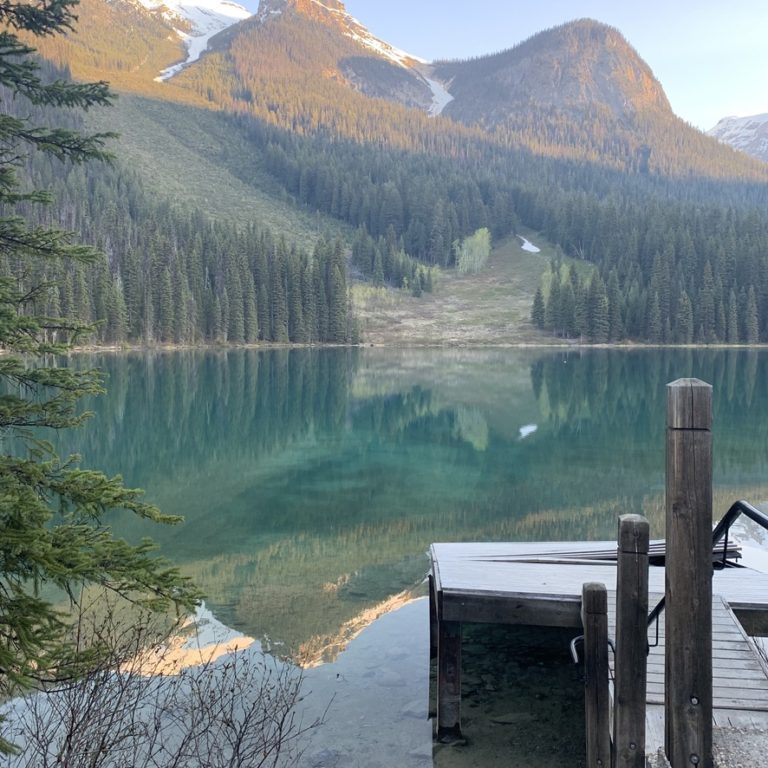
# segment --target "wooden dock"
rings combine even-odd
[[[740,514],[768,530],[768,516],[747,502],[736,501],[713,529],[712,488],[712,387],[697,379],[680,379],[667,385],[665,542],[649,542],[649,521],[638,515],[620,515],[617,542],[505,543],[436,543],[431,546],[430,599],[431,645],[437,656],[437,738],[443,742],[461,739],[461,627],[468,622],[570,627],[576,635],[583,627],[587,767],[645,768],[647,755],[662,747],[673,768],[691,765],[712,768],[718,729],[736,726],[762,738],[768,723],[768,666],[749,635],[768,635],[768,575],[744,568],[724,567],[735,553],[717,551]],[[664,595],[666,608],[650,627],[648,609]]]
[[[430,598],[434,646],[438,655],[438,736],[447,740],[460,737],[461,625],[467,622],[520,624],[574,628],[574,636],[581,633],[582,584],[601,581],[609,590],[609,633],[615,637],[616,542],[549,542],[545,543],[436,543],[431,546]],[[768,615],[768,575],[745,568],[731,567],[713,572],[713,723],[715,727],[734,726],[768,727],[768,671],[738,619],[751,626],[765,626]],[[664,612],[660,620],[658,645],[650,649],[647,662],[647,754],[664,745]],[[654,606],[665,592],[665,568],[660,566],[649,567],[649,605]],[[653,625],[647,634],[651,647],[656,644],[656,631]],[[663,553],[663,542],[652,542],[651,552]]]

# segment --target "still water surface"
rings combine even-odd
[[[138,521],[115,519],[115,528],[127,537],[150,535],[208,594],[207,605],[220,622],[261,642],[267,650],[302,660],[317,696],[335,695],[324,737],[307,751],[307,765],[481,765],[492,758],[490,743],[512,747],[532,722],[506,711],[515,695],[539,701],[547,685],[562,687],[563,666],[554,665],[550,682],[525,688],[526,664],[509,686],[488,681],[499,671],[476,669],[477,733],[463,753],[432,752],[427,710],[427,613],[422,584],[429,543],[443,540],[569,540],[614,538],[618,514],[633,512],[649,516],[653,536],[663,537],[665,383],[693,375],[714,385],[715,508],[720,515],[734,499],[768,500],[768,352],[752,350],[581,351],[324,349],[200,351],[75,358],[73,365],[96,365],[107,372],[108,394],[90,404],[96,415],[60,452],[81,452],[85,464],[123,475],[127,485],[141,487],[165,512],[184,515],[185,524],[172,528],[143,527]],[[574,744],[549,744],[540,758],[519,749],[531,766],[557,764]],[[503,698],[495,733],[485,733],[483,691]],[[536,642],[521,636],[520,645],[535,655]],[[513,654],[505,668],[522,660]],[[530,712],[531,702],[514,705]]]

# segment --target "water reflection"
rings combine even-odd
[[[654,535],[662,535],[665,383],[694,375],[714,384],[716,509],[724,509],[735,497],[766,498],[767,353],[752,350],[616,351],[551,352],[496,350],[307,350],[143,353],[72,360],[75,365],[97,364],[108,372],[109,395],[91,404],[97,417],[61,450],[82,452],[86,464],[122,473],[129,485],[141,486],[167,512],[186,516],[183,527],[151,529],[136,521],[115,519],[115,528],[127,536],[151,535],[201,583],[216,617],[276,650],[318,660],[330,657],[393,596],[409,599],[425,574],[427,545],[436,540],[547,540],[613,538],[617,513],[640,512],[650,516]]]

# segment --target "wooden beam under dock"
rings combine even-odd
[[[483,543],[437,543],[430,546],[431,570],[430,598],[438,636],[442,621],[460,625],[467,622],[572,627],[575,635],[582,632],[581,604],[583,583],[602,582],[608,589],[610,634],[615,634],[616,542]],[[734,614],[751,618],[757,626],[768,623],[768,575],[745,568],[726,568],[713,573],[713,723],[717,740],[717,727],[768,727],[768,671],[764,668],[753,644]],[[659,625],[659,645],[651,648],[647,663],[647,699],[646,752],[651,754],[664,745],[664,614]],[[440,727],[443,734],[461,735],[461,710],[451,689]],[[655,605],[665,591],[665,568],[651,565],[649,572],[650,605]],[[447,643],[444,648],[452,648],[460,675],[460,645]],[[656,627],[649,628],[649,643],[656,643]],[[447,692],[438,678],[438,699]],[[612,551],[614,559],[591,556]],[[455,638],[456,627],[451,625],[449,634]],[[448,659],[442,660],[442,665],[451,670]],[[438,668],[441,653],[438,643]]]

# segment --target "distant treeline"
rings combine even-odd
[[[311,254],[255,225],[243,227],[212,221],[202,211],[177,208],[164,201],[154,201],[143,190],[139,178],[119,162],[72,167],[38,154],[26,170],[28,186],[49,191],[54,198],[53,204],[26,203],[2,215],[17,213],[33,225],[52,226],[74,233],[78,241],[98,247],[104,254],[95,264],[16,261],[0,253],[0,276],[13,278],[28,287],[54,284],[37,299],[34,311],[50,317],[68,317],[98,325],[96,339],[100,343],[164,343],[191,344],[208,342],[251,343],[260,341],[305,343],[318,342],[341,343],[357,340],[357,329],[350,311],[345,250],[341,242],[320,238]]]
[[[573,256],[587,258],[599,267],[588,282],[579,278],[578,271],[553,263],[546,294],[540,290],[535,299],[532,314],[534,323],[561,336],[599,342],[639,339],[655,343],[753,343],[768,340],[768,215],[752,208],[680,205],[649,202],[644,210],[631,206],[610,204],[600,207],[586,202],[579,208],[568,208],[561,216],[538,222],[546,235]]]
[[[598,274],[594,283],[580,284],[577,274],[555,267],[560,277],[549,282],[555,290],[539,297],[546,300],[545,314],[536,311],[536,324],[559,335],[599,341],[630,339],[669,343],[759,341],[768,340],[768,184],[719,182],[708,179],[677,180],[640,174],[621,174],[596,164],[541,158],[521,151],[489,152],[482,161],[407,153],[315,137],[297,137],[252,120],[242,120],[254,143],[264,146],[267,168],[299,202],[359,227],[354,253],[356,265],[373,280],[413,284],[414,258],[427,266],[455,267],[454,242],[488,226],[495,240],[514,231],[520,223],[541,232],[567,256],[595,264]]]

